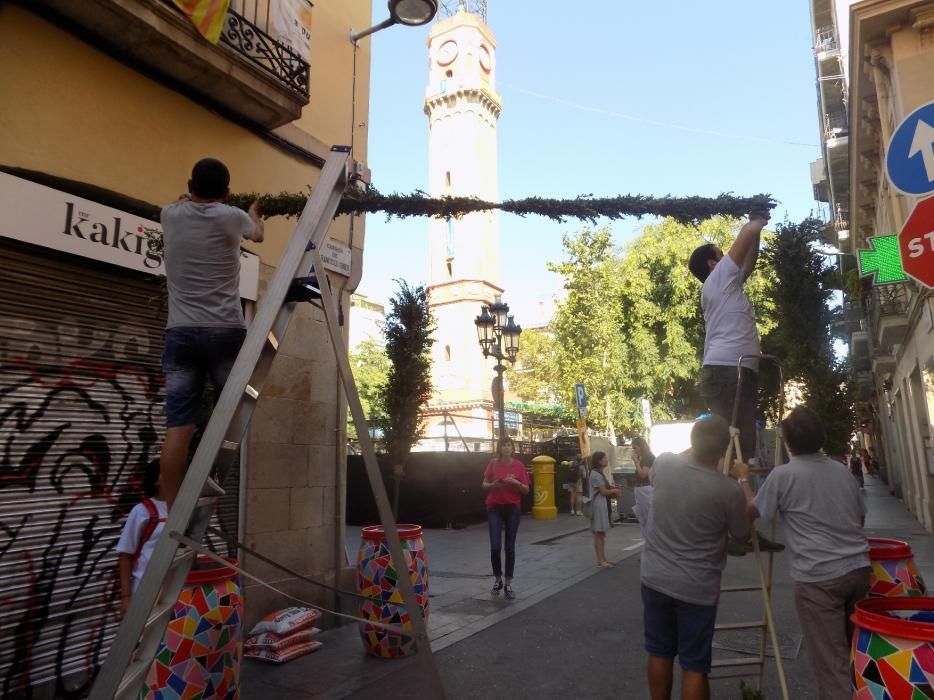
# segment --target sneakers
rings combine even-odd
[[[492,588],[490,593],[493,598],[497,598],[503,590],[503,582],[500,580],[496,581]]]
[[[505,586],[505,591],[504,598],[510,600],[514,600],[516,597],[514,590],[511,586]]]

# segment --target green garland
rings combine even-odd
[[[532,197],[495,203],[472,197],[448,196],[433,198],[420,191],[405,195],[396,193],[385,195],[371,189],[347,189],[338,209],[338,215],[384,212],[388,218],[429,217],[444,219],[458,218],[471,213],[496,209],[521,216],[536,214],[561,223],[570,218],[596,223],[599,218],[618,219],[628,216],[638,217],[647,216],[670,217],[681,223],[696,223],[718,215],[740,217],[756,212],[768,213],[777,203],[771,196],[763,194],[747,197],[738,197],[725,193],[715,197],[654,197],[635,195],[599,198],[584,194],[573,199],[555,199]],[[240,193],[230,196],[228,203],[246,210],[252,201],[259,199],[264,217],[282,216],[295,218],[301,214],[307,198],[307,194],[282,192],[278,195],[262,195],[255,193]]]

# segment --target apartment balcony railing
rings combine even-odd
[[[215,46],[203,38],[188,18],[169,0],[31,0],[32,5],[43,6],[79,28],[85,36],[93,36],[96,42],[110,49],[122,60],[138,67],[151,77],[167,83],[172,89],[234,118],[242,118],[267,128],[274,128],[298,119],[309,100],[309,62],[290,42],[291,38],[280,36],[271,25],[273,0],[232,0],[219,43]]]
[[[904,341],[908,328],[908,305],[909,299],[908,288],[907,284],[898,284],[879,287],[873,287],[869,300],[869,306],[870,326],[874,343],[878,347],[887,347],[900,344]]]
[[[232,3],[226,18],[226,23],[221,35],[221,42],[235,51],[274,78],[306,98],[309,96],[309,63],[289,47],[269,34],[269,5],[271,0],[257,1],[252,2]],[[249,20],[245,14],[251,15]]]
[[[848,135],[848,121],[846,113],[842,112],[832,112],[824,116],[824,130],[826,139],[833,139],[842,137]]]
[[[836,50],[839,48],[834,28],[831,26],[817,29],[815,36],[815,51],[818,53],[824,53]]]

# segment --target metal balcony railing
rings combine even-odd
[[[309,62],[273,35],[274,31],[271,26],[271,4],[275,0],[233,0],[230,5],[220,37],[220,41],[279,82],[305,98],[309,97]],[[176,7],[170,0],[164,0],[171,7]]]
[[[825,115],[824,120],[825,138],[836,138],[847,135],[848,131],[848,123],[847,114],[842,111],[837,111]]]
[[[822,53],[838,49],[839,45],[836,38],[836,34],[833,26],[818,28],[815,34],[815,52]]]
[[[871,288],[873,289],[868,301],[868,313],[872,337],[879,338],[880,324],[883,319],[894,316],[904,316],[908,313],[909,293],[907,284],[897,284]]]

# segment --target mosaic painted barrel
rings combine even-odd
[[[854,686],[853,700],[913,700],[934,697],[934,598],[917,597],[890,598],[866,598],[858,603],[851,619],[855,626],[851,650],[851,662]]]
[[[869,597],[921,597],[926,595],[926,589],[923,579],[915,565],[911,548],[908,543],[900,540],[880,538],[868,538],[872,571],[870,577]]]
[[[242,655],[242,639],[243,602],[237,572],[200,557],[188,577],[140,694],[145,700],[185,700],[196,698],[203,700],[231,700],[239,698],[239,678]]]
[[[363,602],[360,611],[361,617],[379,623],[402,626],[407,629],[412,629],[410,617],[404,605],[402,590],[398,583],[400,577],[392,564],[389,546],[382,526],[363,527],[357,561],[357,580],[359,593],[371,599]],[[408,572],[414,588],[418,605],[427,623],[429,610],[429,592],[428,561],[423,542],[421,525],[399,524],[398,529],[402,547],[408,566]],[[413,637],[361,623],[359,627],[364,646],[369,654],[382,658],[397,658],[413,654],[416,650]]]

